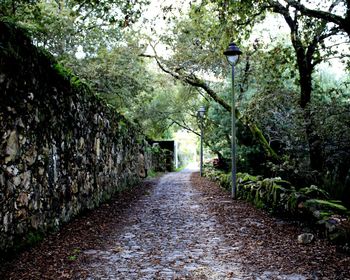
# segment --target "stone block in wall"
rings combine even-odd
[[[92,209],[119,190],[138,183],[140,171],[139,156],[142,146],[137,140],[143,137],[133,125],[99,99],[85,86],[71,85],[70,76],[62,72],[62,68],[52,58],[32,45],[30,39],[17,27],[9,23],[0,22],[0,119],[2,124],[0,131],[0,252],[5,253],[16,243],[26,242],[26,237],[36,231],[43,232],[55,229],[71,219],[84,209]]]

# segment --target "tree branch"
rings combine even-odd
[[[223,107],[226,111],[231,112],[231,106],[228,104],[220,97],[202,80],[196,77],[194,74],[184,75],[166,68],[161,62],[155,50],[154,46],[150,45],[153,49],[155,55],[142,54],[139,56],[155,58],[156,62],[162,71],[170,75],[174,78],[181,81],[193,86],[204,90],[212,99]],[[278,161],[279,159],[277,155],[274,150],[270,147],[263,134],[256,124],[250,123],[245,123],[249,128],[251,132],[253,137],[261,144],[267,155],[273,159],[273,160]],[[235,113],[238,121],[244,122],[241,118],[240,112],[236,109]],[[183,125],[179,124],[180,127],[183,127]]]
[[[181,124],[181,123],[169,117],[169,118],[172,122],[185,129],[193,133],[198,136],[200,136],[200,133],[197,132],[192,129],[185,124]]]
[[[285,0],[289,5],[293,7],[299,11],[304,15],[305,15],[323,20],[328,21],[326,22],[331,22],[337,25],[342,29],[346,31],[347,30],[346,25],[347,25],[346,20],[346,18],[344,18],[335,14],[331,13],[331,11],[342,1],[337,1],[333,2],[329,9],[329,11],[325,11],[309,9],[298,1],[294,0]]]
[[[222,98],[217,95],[215,91],[210,88],[205,82],[197,77],[193,74],[187,75],[181,75],[178,73],[169,69],[167,69],[161,62],[154,49],[155,55],[153,56],[144,54],[140,56],[147,57],[151,57],[155,59],[158,65],[162,71],[170,75],[174,78],[176,79],[184,82],[195,87],[203,89],[211,98],[223,107],[226,111],[231,112],[231,106],[225,102]],[[239,119],[240,116],[239,112],[237,112],[236,110],[236,114]]]

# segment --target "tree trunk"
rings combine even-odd
[[[312,115],[310,106],[312,89],[312,78],[313,66],[311,60],[307,58],[304,51],[298,49],[297,54],[297,59],[299,71],[300,85],[300,105],[303,110],[303,115],[305,123],[305,129],[309,148],[310,168],[317,171],[321,171],[323,166],[322,145],[321,139],[317,133],[316,128],[314,124],[312,119]]]
[[[339,32],[338,28],[333,28],[327,32],[327,23],[332,22],[349,35],[350,35],[350,0],[344,1],[346,10],[345,18],[332,13],[333,8],[338,5],[341,1],[334,1],[330,7],[328,12],[317,10],[307,9],[300,1],[286,0],[287,6],[282,5],[279,1],[268,0],[268,7],[273,9],[273,11],[282,15],[290,28],[291,41],[296,54],[299,73],[300,95],[300,105],[303,110],[303,115],[305,122],[306,135],[308,140],[310,159],[310,166],[313,170],[322,171],[323,163],[322,142],[316,131],[316,127],[312,119],[312,114],[310,106],[312,89],[312,75],[315,65],[322,61],[313,61],[313,57],[318,47],[326,38],[336,34]],[[303,39],[303,35],[299,29],[302,25],[299,18],[304,15],[314,18],[322,19],[324,22],[313,30],[305,30],[302,32],[311,32],[313,39],[308,43]],[[294,7],[299,13],[291,10],[290,7]]]
[[[345,31],[348,35],[350,38],[350,1],[348,0],[346,2],[346,10],[347,8],[346,14],[344,28]]]
[[[16,0],[12,0],[12,16],[15,16],[16,12]]]
[[[314,123],[313,125],[311,110],[310,106],[312,89],[312,75],[315,65],[313,62],[313,56],[316,50],[317,45],[320,41],[320,37],[322,33],[323,29],[318,30],[315,34],[312,42],[308,46],[304,46],[298,29],[297,18],[293,20],[289,15],[288,11],[284,11],[284,17],[291,30],[291,40],[296,54],[299,73],[300,95],[300,99],[299,103],[303,111],[303,115],[305,123],[305,130],[309,148],[310,168],[320,172],[322,169],[323,162],[322,153],[322,144],[318,135]]]
[[[305,123],[306,134],[309,148],[310,166],[311,169],[321,172],[323,167],[323,161],[324,163],[323,155],[322,142],[317,132],[314,124],[312,119],[312,115],[310,106],[306,106],[308,107],[303,108],[303,112]]]
[[[271,147],[264,136],[262,132],[255,123],[248,123],[249,128],[253,136],[261,146],[264,150],[267,156],[268,157],[272,160],[279,163],[280,159],[273,149]]]

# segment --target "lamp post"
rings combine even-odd
[[[231,166],[232,180],[232,198],[235,199],[237,190],[236,175],[237,170],[236,169],[236,125],[235,104],[234,81],[234,66],[238,59],[240,54],[243,54],[235,43],[230,43],[228,49],[223,52],[232,68],[232,91],[231,102],[232,100],[231,107],[231,130],[232,134],[231,145],[232,168]]]
[[[201,134],[200,153],[200,175],[202,178],[203,174],[203,120],[205,112],[206,111],[204,106],[201,106],[199,110],[198,111],[198,115],[200,118],[200,126]]]

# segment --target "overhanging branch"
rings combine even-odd
[[[197,77],[193,74],[180,73],[167,68],[161,61],[156,52],[154,46],[150,45],[153,49],[155,55],[142,54],[139,56],[154,58],[156,62],[162,71],[170,75],[174,78],[178,80],[186,83],[193,86],[201,89],[216,102],[222,106],[226,111],[231,112],[232,107],[216,94],[216,92],[212,89],[202,80]],[[260,129],[258,128],[256,124],[250,123],[244,123],[238,110],[236,109],[235,113],[238,120],[248,127],[252,134],[252,137],[255,138],[265,151],[267,156],[275,161],[279,161],[278,157],[274,150],[271,148]],[[184,127],[184,125],[172,119],[173,122],[184,128],[189,130],[188,127]],[[199,134],[193,131],[191,131],[197,135]]]
[[[333,2],[328,11],[316,10],[308,8],[302,4],[298,1],[294,0],[285,0],[288,4],[289,5],[293,7],[299,11],[304,15],[334,23],[350,35],[349,33],[349,29],[348,24],[349,20],[346,18],[344,18],[335,14],[331,12],[335,7],[335,6],[341,2],[342,1],[337,1]]]
[[[157,61],[156,62],[162,71],[170,75],[174,78],[178,80],[186,83],[195,87],[203,89],[212,99],[223,107],[226,111],[231,112],[231,106],[227,103],[219,96],[218,96],[214,90],[210,88],[208,84],[207,84],[202,80],[197,77],[193,74],[187,75],[181,75],[177,72],[171,70],[167,68],[161,63],[160,58],[159,58],[154,50],[155,54],[154,56],[150,55],[146,55],[144,54],[140,56],[153,58]],[[236,110],[236,114],[238,118],[241,115]]]

